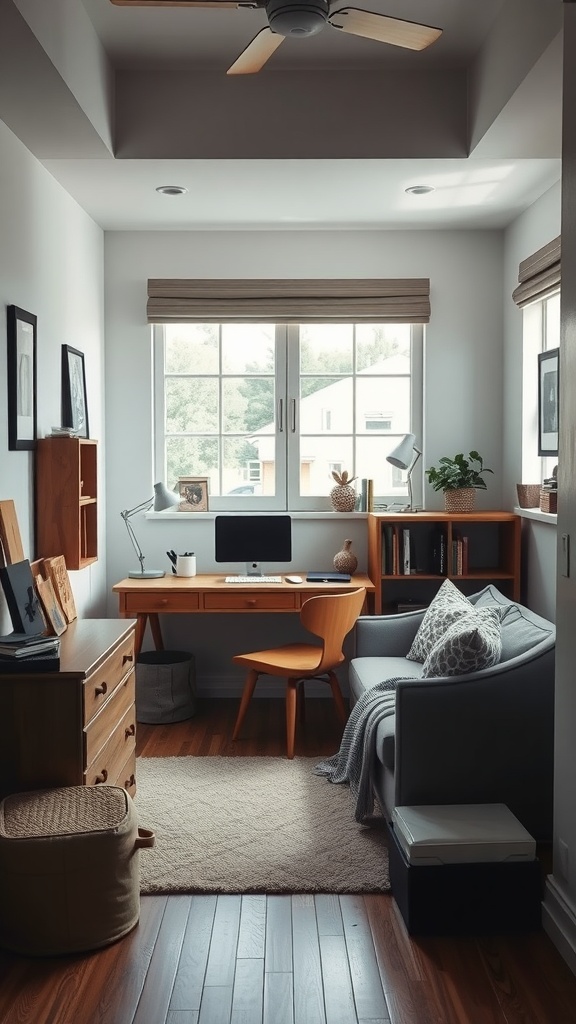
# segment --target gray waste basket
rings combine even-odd
[[[136,718],[138,722],[153,724],[161,724],[178,722],[192,717],[195,712],[195,667],[193,653],[181,651],[150,651],[142,653],[138,656],[136,667]]]

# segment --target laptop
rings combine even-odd
[[[346,573],[342,573],[331,571],[327,571],[323,572],[319,571],[315,571],[307,573],[306,580],[307,582],[328,583],[343,583],[351,581],[351,575]]]

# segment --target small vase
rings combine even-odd
[[[342,548],[334,557],[333,563],[334,568],[337,572],[346,573],[353,575],[357,568],[358,560],[356,556],[351,550],[352,540],[346,539]]]
[[[463,513],[475,511],[475,500],[476,492],[474,488],[457,488],[444,491],[445,509],[446,512],[455,513]]]

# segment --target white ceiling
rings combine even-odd
[[[70,194],[104,229],[338,229],[503,227],[560,178],[560,77],[557,54],[546,47],[557,35],[557,0],[379,0],[353,0],[364,9],[441,27],[444,35],[426,51],[415,53],[327,28],[313,39],[285,40],[258,76],[227,77],[225,71],[267,20],[263,10],[121,7],[108,0],[51,0],[51,13],[60,12],[68,33],[58,33],[43,0],[3,0],[23,22],[12,19],[0,79],[0,116],[35,154]],[[38,81],[39,105],[35,120],[16,91],[16,55],[12,96],[5,93],[8,45],[14,54],[23,23],[58,72],[53,101],[48,108],[48,69]],[[115,82],[115,99],[109,101],[110,144],[105,148],[106,133],[96,99],[98,76]],[[426,135],[426,95],[446,97],[432,102],[433,117],[446,116],[446,129],[437,147]],[[465,125],[466,103],[473,104],[480,145],[467,157],[474,124]],[[189,191],[181,197],[159,196],[154,187],[167,184],[183,185]],[[407,186],[425,183],[436,187],[429,195],[406,195]],[[94,136],[98,158],[84,148],[88,132]],[[537,7],[548,34],[527,9]],[[518,10],[526,12],[526,30],[517,17]],[[515,40],[513,50],[504,50],[506,38]],[[82,131],[71,130],[83,118]],[[294,148],[299,159],[285,156]]]

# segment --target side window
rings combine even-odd
[[[526,306],[523,311],[523,385],[522,389],[523,401],[522,424],[522,481],[528,483],[540,483],[551,474],[558,461],[557,456],[543,457],[538,455],[538,354],[560,346],[560,290],[543,299]]]

